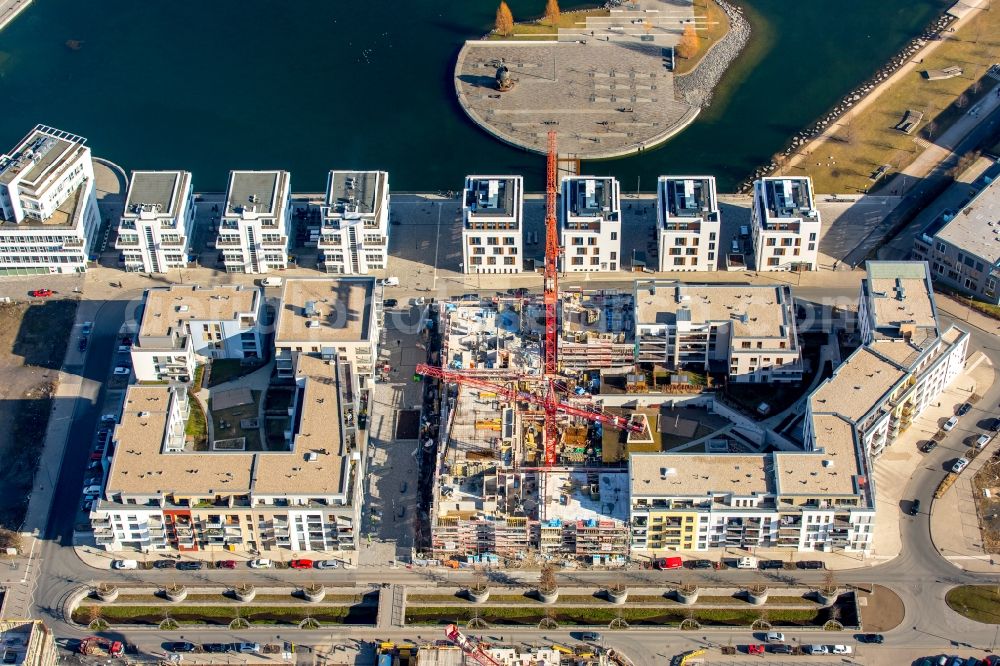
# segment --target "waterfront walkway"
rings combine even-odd
[[[0,0],[0,30],[5,27],[25,9],[31,4],[32,0]]]
[[[643,11],[612,10],[611,16],[587,17],[573,28],[559,28],[557,38],[527,41],[505,40],[471,40],[462,47],[457,60],[454,77],[457,99],[473,121],[500,140],[537,153],[547,151],[546,135],[551,129],[559,133],[559,154],[579,159],[611,158],[637,153],[663,142],[695,119],[699,109],[675,97],[673,74],[667,69],[665,55],[679,41],[684,23],[704,21],[704,16],[695,16],[692,4],[655,0]],[[502,63],[508,68],[514,84],[512,89],[501,93],[496,86],[497,67]]]

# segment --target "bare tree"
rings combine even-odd
[[[697,53],[699,45],[699,39],[693,23],[686,24],[681,38],[675,49],[678,56],[685,59],[693,57]]]
[[[513,17],[508,5],[504,0],[501,0],[496,13],[495,24],[495,31],[502,36],[509,36],[513,34],[514,24]]]
[[[553,27],[556,27],[559,21],[560,15],[560,9],[557,0],[547,0],[544,15],[544,21]]]
[[[969,102],[969,98],[964,93],[956,99],[955,104],[957,108],[962,109],[968,106]]]
[[[557,584],[554,567],[549,562],[545,562],[541,567],[539,581],[539,590],[546,593],[554,592],[557,588]]]

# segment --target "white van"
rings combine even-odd
[[[261,286],[266,288],[273,287],[280,287],[282,284],[282,279],[279,277],[268,277],[261,280]]]
[[[138,568],[138,563],[136,560],[126,559],[121,560],[113,560],[110,566],[114,569],[123,570],[133,570]]]
[[[758,569],[758,561],[756,557],[740,557],[737,562],[737,568],[742,569]]]
[[[399,286],[400,282],[398,277],[388,277],[380,281],[383,286],[388,286],[392,287]]]

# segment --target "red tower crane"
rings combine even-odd
[[[466,373],[423,364],[416,366],[416,373],[451,383],[470,386],[492,392],[509,401],[517,400],[541,406],[544,413],[544,465],[550,467],[556,464],[559,435],[557,416],[559,412],[633,432],[643,433],[644,426],[622,417],[578,407],[560,399],[555,385],[559,377],[558,350],[558,314],[559,300],[558,277],[559,245],[556,209],[557,151],[556,132],[550,131],[548,135],[546,190],[544,288],[545,327],[544,340],[544,394],[520,390],[482,379]],[[518,380],[531,381],[537,378],[522,376]]]
[[[545,396],[541,396],[534,392],[520,389],[479,378],[464,372],[451,370],[419,363],[416,367],[416,373],[426,377],[432,377],[442,381],[472,387],[495,394],[504,401],[512,402],[519,401],[545,407],[547,422],[549,408],[555,413],[560,412],[627,431],[639,433],[644,432],[644,426],[623,417],[598,411],[589,410],[558,399],[551,381],[548,385]],[[531,381],[531,377],[522,378]]]
[[[546,383],[544,446],[545,465],[550,466],[556,463],[556,448],[559,437],[559,432],[556,418],[557,404],[554,382],[558,372],[558,324],[557,313],[559,300],[558,277],[559,244],[556,214],[557,146],[556,131],[549,131],[548,136],[548,147],[546,177],[546,213],[545,218],[546,236],[544,274],[545,335],[544,344],[545,365],[544,372]]]
[[[501,663],[495,659],[488,653],[483,645],[473,638],[466,637],[455,624],[449,624],[446,628],[445,634],[448,639],[460,647],[465,654],[483,666],[501,666]]]

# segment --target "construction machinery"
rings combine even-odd
[[[565,387],[565,382],[559,374],[558,351],[558,311],[559,307],[558,266],[560,252],[556,212],[556,183],[558,163],[556,133],[551,130],[548,135],[546,186],[544,290],[543,297],[545,314],[543,387],[541,392],[512,389],[463,373],[421,363],[416,368],[416,373],[451,383],[479,388],[481,392],[492,393],[509,401],[522,401],[541,407],[544,414],[544,464],[549,468],[557,463],[557,448],[560,436],[557,415],[562,413],[621,429],[640,433],[644,431],[644,426],[621,417],[575,406],[559,398],[558,387]],[[539,381],[533,377],[518,377],[518,382]]]
[[[77,651],[83,655],[91,656],[120,657],[124,654],[124,644],[120,641],[114,641],[106,638],[95,636],[91,636],[81,640]]]
[[[461,648],[464,654],[482,666],[502,666],[501,662],[493,658],[486,650],[485,646],[473,637],[468,637],[463,634],[455,624],[449,624],[446,628],[445,632],[446,638]]]

